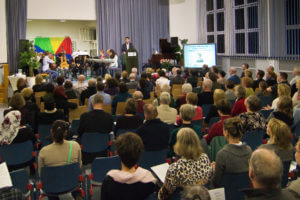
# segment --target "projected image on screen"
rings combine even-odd
[[[206,64],[210,67],[216,65],[216,48],[215,44],[186,44],[188,45],[184,45],[184,67],[189,68],[200,68],[204,65],[202,64]]]

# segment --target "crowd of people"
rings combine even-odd
[[[108,134],[113,131],[116,137],[115,146],[121,161],[121,170],[110,170],[103,181],[101,195],[103,199],[144,199],[154,192],[158,191],[158,199],[167,199],[179,189],[184,189],[182,199],[211,199],[205,187],[210,184],[210,188],[222,187],[221,181],[224,174],[234,174],[248,172],[253,187],[244,190],[245,198],[250,199],[296,199],[300,197],[300,179],[293,181],[285,188],[281,188],[281,182],[284,162],[293,161],[293,143],[296,149],[295,156],[299,171],[300,159],[300,144],[292,135],[293,127],[300,123],[300,67],[294,67],[293,77],[289,83],[286,72],[275,73],[273,66],[268,66],[266,72],[258,69],[255,79],[247,63],[242,66],[243,72],[238,76],[236,67],[230,67],[228,79],[224,71],[217,68],[204,66],[201,71],[193,70],[183,72],[176,67],[169,73],[162,69],[155,70],[148,68],[139,74],[134,67],[129,75],[127,71],[114,72],[114,76],[107,74],[103,77],[92,78],[87,81],[83,74],[78,77],[76,85],[62,76],[56,76],[56,83],[45,83],[41,75],[36,75],[36,84],[31,88],[27,87],[26,80],[20,78],[17,83],[17,90],[10,100],[8,109],[4,113],[4,121],[0,129],[0,145],[6,145],[31,140],[34,145],[37,141],[34,135],[42,124],[52,124],[51,135],[54,143],[41,149],[38,160],[40,170],[44,166],[65,165],[69,152],[69,145],[74,144],[70,162],[77,162],[85,165],[92,162],[95,157],[106,156],[106,152],[89,155],[82,153],[79,146],[83,134],[90,133]],[[160,183],[148,170],[136,166],[143,151],[156,151],[168,149],[167,157],[173,162],[169,167],[164,183]],[[76,109],[77,105],[68,101],[70,99],[78,99],[80,105],[87,105],[87,111],[80,116],[78,131],[71,132],[68,126],[69,109]],[[241,140],[246,131],[265,130],[265,143],[257,149],[252,149]],[[215,162],[210,159],[208,147],[217,136],[224,136],[227,143],[216,155]],[[46,111],[40,112],[33,94],[45,90],[45,95],[40,98]],[[125,102],[124,114],[116,116],[118,102]],[[172,89],[176,85],[181,85],[182,93],[179,97],[173,96]],[[112,112],[108,113],[103,110],[105,105],[111,105]],[[267,118],[262,114],[262,110],[269,110],[270,114]],[[208,104],[210,109],[204,114],[204,108]],[[76,141],[69,141],[74,135],[78,136]],[[117,134],[121,129],[128,133]],[[151,93],[155,93],[155,99],[151,98]],[[20,166],[8,166],[14,169]],[[216,118],[215,123],[209,124]]]

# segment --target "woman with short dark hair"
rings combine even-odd
[[[120,199],[128,199],[135,200],[146,199],[150,194],[154,192],[155,188],[156,180],[153,176],[150,171],[147,170],[140,167],[136,167],[136,165],[141,156],[144,146],[141,138],[136,134],[128,132],[119,136],[115,143],[117,151],[121,161],[121,170],[114,169],[109,171],[104,179],[101,190],[101,200]]]
[[[121,82],[119,85],[120,91],[117,95],[115,95],[112,101],[112,114],[115,115],[118,102],[125,102],[127,99],[132,97],[132,96],[128,91],[127,85],[125,83]],[[110,78],[109,80],[111,80]]]
[[[115,130],[115,132],[116,134],[119,129],[135,129],[139,127],[143,123],[143,119],[138,115],[136,115],[137,107],[137,105],[134,99],[130,98],[126,100],[125,107],[125,114],[124,114],[117,118],[117,120]]]

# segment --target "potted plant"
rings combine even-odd
[[[25,71],[27,75],[32,76],[33,76],[33,70],[38,68],[40,64],[37,59],[36,53],[35,50],[33,43],[33,41],[24,40],[23,43],[23,52],[20,52],[19,65],[19,66],[23,71],[23,72]]]
[[[178,45],[176,51],[177,57],[177,61],[181,62],[180,63],[180,66],[183,66],[184,64],[184,56],[183,47],[186,43],[187,45],[188,39],[180,39],[180,41],[181,45]]]

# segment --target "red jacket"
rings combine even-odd
[[[221,118],[218,122],[214,123],[208,131],[208,133],[206,137],[203,137],[206,139],[207,143],[207,144],[211,144],[210,143],[213,138],[213,137],[218,136],[223,136],[223,121],[226,119],[232,117],[228,115],[226,116],[221,116]]]
[[[234,105],[232,109],[231,116],[235,116],[245,112],[247,111],[244,103],[245,102],[245,98],[243,98],[238,100],[237,100]]]

